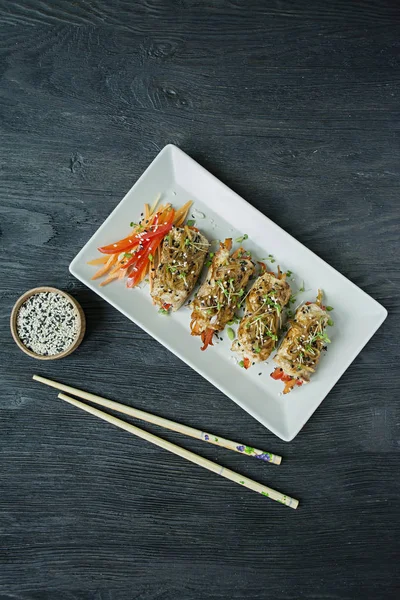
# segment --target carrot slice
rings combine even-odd
[[[296,379],[292,378],[291,380],[286,382],[285,387],[283,391],[283,394],[286,394],[290,392],[296,384]]]
[[[106,264],[102,267],[93,275],[91,279],[94,280],[106,274],[117,259],[117,255],[111,255]]]
[[[186,219],[190,208],[193,203],[192,201],[189,201],[179,209],[176,211],[174,223],[177,226],[181,226],[184,222]]]
[[[100,284],[102,287],[106,285],[112,281],[119,278],[120,276],[121,275],[117,272],[116,272],[112,274],[111,274],[103,281]]]
[[[101,264],[105,264],[109,259],[109,257],[107,256],[102,256],[98,258],[87,262],[88,265],[92,266],[96,266]]]

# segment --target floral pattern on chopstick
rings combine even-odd
[[[266,452],[259,454],[252,447],[243,445],[239,445],[235,447],[239,452],[247,454],[255,457],[255,458],[269,462],[271,461],[271,454],[267,452]]]

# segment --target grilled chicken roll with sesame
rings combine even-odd
[[[191,304],[193,311],[191,317],[191,335],[200,335],[203,342],[202,351],[212,344],[213,335],[217,331],[222,331],[227,323],[233,318],[236,309],[240,304],[250,277],[254,272],[254,265],[251,259],[251,255],[241,247],[231,255],[232,239],[227,239],[220,244],[219,250],[214,255],[205,280],[198,292],[197,296]]]
[[[151,295],[154,302],[164,310],[177,311],[191,294],[202,269],[209,246],[208,240],[196,229],[185,226],[183,228],[173,227],[170,232],[164,239],[162,245],[160,263],[156,268],[156,272],[152,284]]]
[[[250,366],[250,362],[261,362],[267,359],[276,346],[281,323],[282,310],[289,301],[291,294],[291,289],[286,280],[286,275],[281,273],[278,267],[278,274],[266,272],[257,278],[246,299],[245,306],[245,313],[240,322],[237,333],[237,339],[233,343],[231,349],[244,357],[244,367]]]
[[[322,352],[330,342],[326,332],[327,325],[333,325],[326,309],[322,304],[322,292],[319,290],[316,302],[307,302],[298,308],[294,318],[290,323],[289,329],[278,351],[274,361],[279,365],[271,375],[272,378],[282,380],[285,384],[284,393],[289,393],[294,386],[309,382],[310,377],[315,370],[321,357]]]

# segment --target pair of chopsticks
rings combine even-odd
[[[114,425],[187,460],[245,487],[290,507],[296,509],[299,501],[219,465],[190,451],[113,416],[60,392],[59,398],[77,407]],[[34,380],[59,390],[73,395],[96,404],[116,411],[166,428],[246,455],[251,456],[263,461],[279,465],[282,459],[280,456],[241,444],[158,416],[108,399],[34,374]]]

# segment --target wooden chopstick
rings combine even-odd
[[[190,451],[143,430],[122,420],[103,412],[96,408],[81,402],[62,393],[57,396],[63,400],[126,431],[133,434],[189,461],[245,487],[292,508],[296,509],[298,505],[298,500],[290,497],[268,487],[254,481],[231,470],[223,467]]]
[[[252,456],[263,461],[279,465],[283,457],[230,440],[170,420],[138,409],[133,408],[94,394],[36,375],[34,375],[33,379],[59,390],[73,395],[119,412],[163,427],[173,431],[187,435],[194,438],[244,454],[248,456]]]

